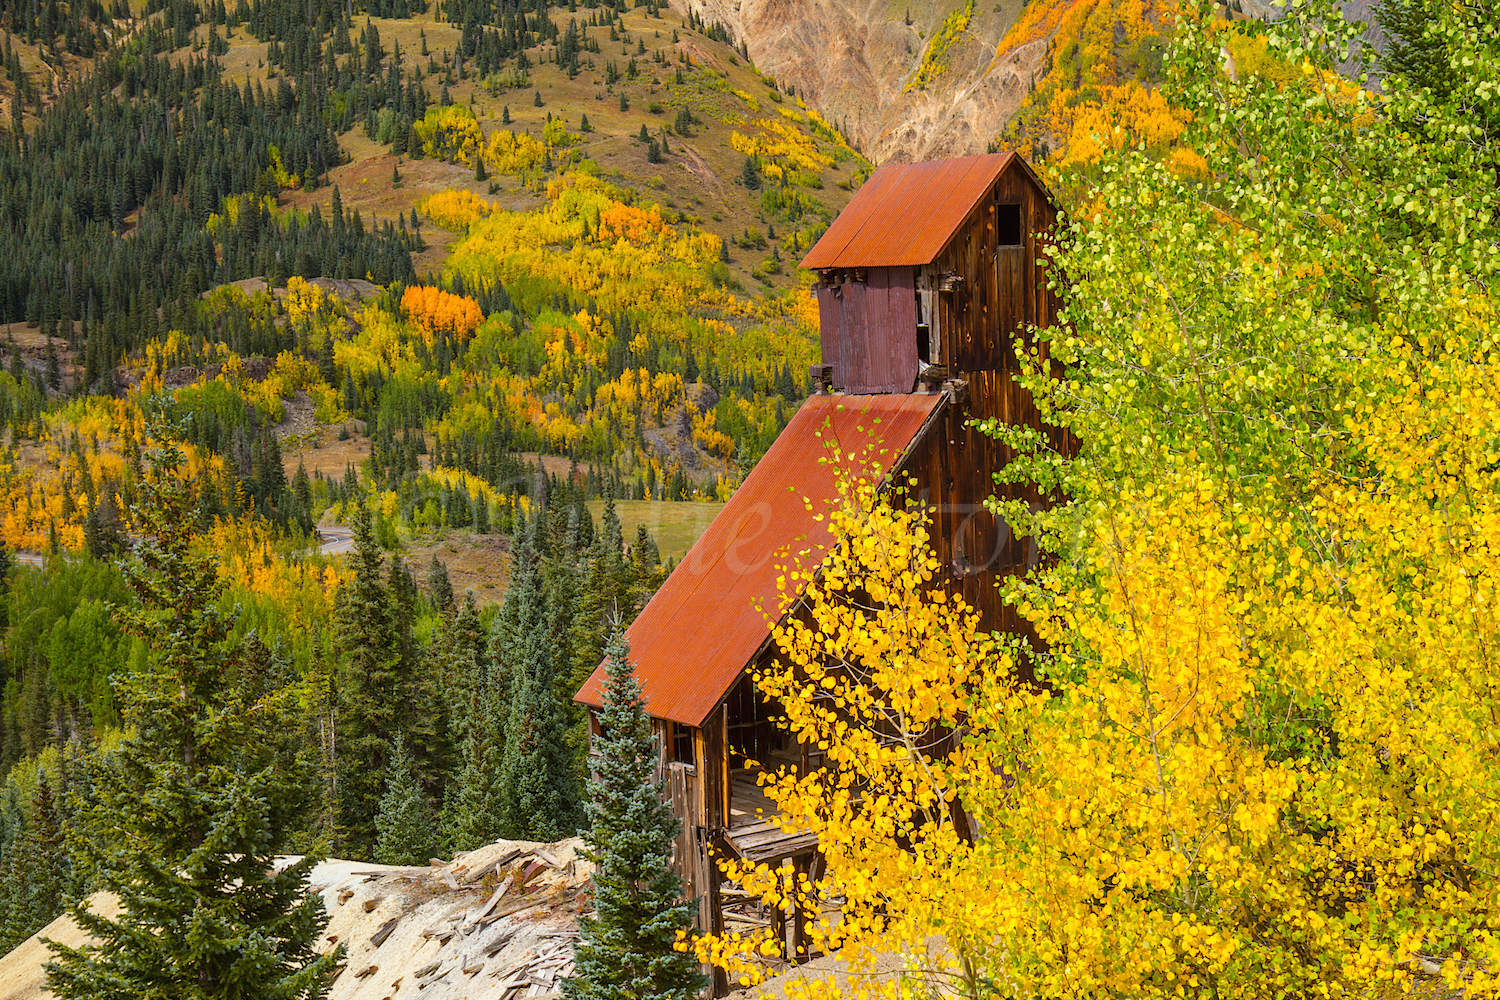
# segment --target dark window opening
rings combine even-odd
[[[694,731],[691,727],[681,726],[673,726],[672,753],[671,760],[692,766],[695,765]]]
[[[914,283],[915,312],[917,323],[917,349],[919,361],[924,364],[931,363],[932,357],[931,328],[931,320],[928,314],[929,304],[921,288],[920,271],[914,273]]]
[[[1001,246],[1020,246],[1023,242],[1023,237],[1021,219],[1021,206],[1017,204],[998,204],[996,208],[997,243]]]

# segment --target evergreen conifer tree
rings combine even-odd
[[[434,553],[430,562],[427,573],[427,581],[429,597],[435,610],[444,613],[452,609],[454,601],[454,594],[445,564]]]
[[[10,593],[11,585],[10,577],[14,564],[14,558],[10,549],[2,538],[0,541],[0,631],[7,627],[9,620],[9,603],[6,599]]]
[[[400,693],[401,653],[389,596],[380,579],[384,561],[375,537],[369,509],[362,500],[355,503],[352,516],[354,580],[340,591],[335,616],[336,637],[342,654],[342,672],[340,716],[340,771],[343,775],[343,822],[353,846],[368,850],[375,841],[374,817],[379,805],[382,778],[389,756],[388,734],[392,731]]]
[[[501,683],[483,648],[484,643],[475,602],[470,594],[453,617],[446,622],[438,639],[445,659],[442,672],[450,699],[453,733],[459,744],[460,768],[448,783],[443,815],[443,827],[449,850],[465,850],[493,840],[504,832],[504,802],[496,782],[504,743],[504,727],[509,713],[510,685]]]
[[[606,630],[605,623],[618,610],[613,607],[614,598],[612,582],[607,569],[602,539],[596,539],[589,552],[573,615],[571,643],[572,655],[569,683],[572,690],[577,691],[601,661]]]
[[[460,748],[461,766],[449,785],[443,813],[443,828],[448,849],[452,852],[469,850],[494,840],[506,832],[505,795],[497,780],[501,765],[500,747],[496,737],[503,708],[492,694],[483,704],[496,712],[494,720],[477,720],[467,729]]]
[[[681,881],[668,863],[680,823],[663,800],[661,783],[653,779],[658,755],[640,684],[631,665],[623,636],[616,630],[608,644],[599,754],[586,808],[589,824],[585,857],[594,862],[595,917],[580,917],[581,940],[575,951],[577,975],[562,984],[568,1000],[685,1000],[699,995],[704,985],[696,957],[675,949],[678,933],[692,925],[692,904],[680,900]]]
[[[5,909],[0,915],[4,925],[0,932],[0,949],[8,951],[45,926],[63,912],[71,880],[71,868],[64,846],[56,799],[44,771],[38,775],[37,785],[24,831],[17,837],[6,861],[4,876]]]
[[[532,537],[517,553],[515,646],[507,655],[514,668],[506,745],[500,777],[509,834],[520,839],[555,840],[572,834],[580,818],[576,807],[581,797],[579,778],[565,740],[566,720],[556,691],[553,640],[548,628],[547,601],[538,565],[534,538],[539,521],[533,523]]]
[[[55,390],[61,389],[61,372],[59,358],[51,337],[47,336],[45,352],[45,380],[48,387]]]
[[[432,809],[415,773],[415,763],[402,737],[399,733],[393,742],[385,789],[375,821],[378,835],[374,859],[381,864],[400,865],[425,865],[437,847]]]
[[[280,693],[249,704],[227,684],[240,651],[229,620],[218,611],[223,585],[212,556],[193,554],[189,491],[179,474],[184,459],[176,447],[152,445],[149,474],[139,486],[134,520],[145,536],[125,574],[140,604],[115,610],[120,625],[157,649],[156,669],[124,678],[119,684],[128,735],[114,751],[90,763],[93,794],[68,827],[68,849],[89,884],[112,892],[119,899],[119,916],[105,919],[82,901],[70,902],[68,911],[93,940],[77,948],[51,944],[57,958],[47,968],[51,993],[67,1000],[182,997],[284,1000],[321,995],[342,954],[315,955],[313,945],[327,921],[320,898],[305,891],[305,879],[318,858],[313,853],[277,872],[273,865],[305,818],[312,797],[306,772],[273,752],[270,734],[284,727],[288,703]],[[162,413],[152,414],[156,441],[168,440]]]
[[[1387,49],[1380,62],[1387,71],[1404,75],[1411,86],[1431,89],[1439,100],[1445,100],[1451,90],[1454,77],[1448,64],[1448,54],[1442,41],[1424,38],[1425,28],[1436,19],[1429,0],[1381,0],[1375,10],[1376,19],[1387,36]]]

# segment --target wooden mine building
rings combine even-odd
[[[812,551],[831,542],[825,522],[814,511],[837,497],[836,462],[861,453],[860,471],[877,461],[883,474],[909,473],[933,515],[933,543],[951,589],[980,611],[984,628],[1014,630],[1022,627],[996,589],[1000,577],[1034,566],[1038,553],[983,507],[996,490],[993,474],[1007,462],[1007,448],[968,425],[976,417],[1042,428],[1028,393],[1011,379],[1018,369],[1011,342],[1018,329],[1052,324],[1057,306],[1038,261],[1058,214],[1047,190],[1021,156],[1007,153],[880,167],[802,262],[821,276],[817,289],[823,364],[814,371],[826,388],[810,397],[627,631],[631,654],[660,737],[667,785],[682,828],[674,856],[705,931],[723,929],[724,911],[713,853],[814,868],[816,839],[782,832],[747,763],[818,767],[819,755],[774,727],[749,675],[776,655],[764,612],[778,607],[777,567],[787,552]],[[600,708],[603,667],[578,691],[578,701]],[[783,928],[795,951],[796,928]]]

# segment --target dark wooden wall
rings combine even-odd
[[[1012,336],[1021,325],[1050,325],[1056,316],[1056,298],[1045,286],[1045,273],[1037,262],[1055,227],[1056,212],[1043,192],[1023,169],[1015,167],[1004,172],[986,197],[972,211],[934,263],[937,272],[951,271],[965,278],[954,291],[938,293],[938,314],[943,358],[956,373],[1015,369]],[[998,247],[996,214],[1000,205],[1020,205],[1022,245]]]
[[[1057,299],[1045,286],[1046,272],[1037,262],[1056,224],[1056,212],[1043,192],[1022,169],[1005,171],[988,196],[977,206],[935,263],[938,271],[953,271],[966,277],[954,290],[937,295],[942,354],[954,376],[967,381],[967,399],[951,400],[930,432],[915,446],[903,465],[916,479],[915,493],[932,511],[934,552],[948,571],[948,588],[982,613],[982,628],[1030,635],[1030,626],[1000,601],[999,578],[1035,567],[1039,553],[1033,539],[1017,539],[1008,526],[984,507],[984,500],[998,494],[1040,507],[1044,499],[1033,486],[997,487],[993,477],[1012,457],[1008,448],[969,425],[970,420],[993,418],[1005,423],[1045,430],[1029,393],[1013,380],[1019,369],[1012,343],[1018,328],[1050,325],[1056,321]],[[1022,245],[996,245],[998,206],[1020,204]]]
[[[930,268],[934,276],[952,272],[962,279],[952,291],[936,293],[940,362],[956,374],[1014,369],[1013,335],[1025,325],[1049,325],[1055,316],[1056,298],[1045,288],[1045,273],[1038,263],[1044,241],[1053,233],[1057,215],[1046,194],[1023,166],[1016,164],[1004,171],[959,227]],[[817,291],[823,364],[834,367],[833,385],[850,393],[903,393],[913,391],[917,366],[915,284],[919,266],[874,267],[827,271]],[[1002,227],[996,218],[1002,206],[1019,206],[1021,245],[998,245]]]

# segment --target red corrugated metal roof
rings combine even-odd
[[[701,725],[768,639],[769,625],[757,603],[773,615],[778,605],[777,568],[786,552],[826,546],[830,538],[825,521],[813,519],[838,493],[835,469],[868,469],[877,463],[883,476],[901,456],[946,396],[937,392],[902,395],[817,395],[808,399],[705,532],[625,633],[651,715],[691,726]],[[603,692],[603,669],[601,665],[578,692],[575,700],[598,707]]]
[[[876,171],[803,260],[803,268],[917,266],[931,263],[942,251],[972,209],[1016,158],[1015,152],[1000,153],[906,164],[888,163]]]

